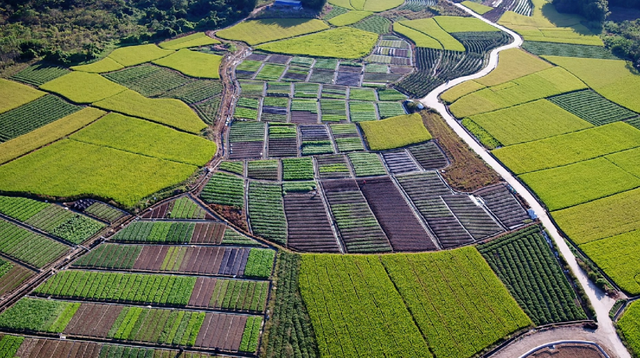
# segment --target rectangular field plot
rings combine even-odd
[[[146,97],[151,97],[158,96],[166,92],[194,81],[196,80],[188,78],[177,72],[169,69],[148,64],[145,64],[140,66],[128,68],[123,70],[106,74],[104,76],[112,81],[129,88],[140,93]]]
[[[476,115],[469,118],[506,146],[524,142],[528,142],[585,129],[591,127],[589,123],[546,100],[540,100],[488,113]]]
[[[375,103],[373,102],[359,102],[349,101],[349,112],[351,122],[374,121],[378,119]]]
[[[570,239],[579,245],[586,243],[640,229],[640,189],[632,190],[582,204],[569,208],[553,212],[552,216],[555,219],[559,226]],[[603,213],[607,213],[606,219],[602,217]]]
[[[73,263],[73,267],[80,268],[121,270],[131,270],[141,272],[165,272],[206,275],[239,276],[246,275],[247,265],[254,266],[248,269],[254,271],[266,268],[270,274],[272,262],[261,262],[254,258],[249,260],[250,251],[258,249],[231,247],[181,246],[159,245],[129,245],[105,244]],[[254,273],[249,272],[253,278]]]
[[[380,113],[380,118],[383,119],[398,116],[405,115],[406,113],[402,104],[397,102],[377,102],[378,110],[379,115]]]
[[[348,157],[351,164],[356,177],[363,177],[384,175],[388,174],[380,158],[377,154],[373,153],[366,153],[360,152],[358,153],[349,153]]]
[[[281,184],[270,184],[250,181],[248,191],[248,214],[249,220],[253,234],[267,239],[283,245],[286,244],[287,232],[287,227],[283,203],[283,194]]]
[[[611,124],[528,143],[519,144],[493,151],[494,155],[510,168],[515,174],[520,174],[569,164],[637,147],[640,145],[640,131],[626,123],[617,122]]]
[[[128,215],[128,213],[104,203],[91,199],[82,199],[74,202],[73,207],[74,209],[82,212],[90,216],[109,223],[112,223]]]
[[[288,228],[287,246],[294,250],[301,250],[315,252],[339,252],[337,240],[331,227],[326,209],[320,196],[315,193],[287,193],[284,198],[284,205]]]
[[[587,121],[595,125],[602,125],[618,121],[629,119],[639,115],[617,104],[608,100],[592,90],[581,91],[568,93],[549,98],[549,100],[562,108]]]
[[[71,104],[53,95],[46,95],[16,108],[0,114],[0,143],[4,142],[22,135],[48,124],[82,109],[82,107]]]
[[[260,80],[273,80],[271,81],[279,80],[285,71],[286,67],[284,66],[269,64],[265,64],[260,71],[256,76],[255,79]]]
[[[10,292],[19,286],[23,282],[29,278],[34,275],[34,271],[33,271],[22,266],[2,259],[0,259],[0,297],[1,297]]]
[[[583,309],[577,304],[575,299],[576,295],[557,261],[548,244],[543,237],[538,226],[533,226],[479,246],[478,249],[521,306],[536,325],[567,321],[587,319]]]
[[[529,41],[525,41],[523,47],[526,51],[539,56],[551,55],[552,56],[575,57],[584,58],[619,59],[610,53],[610,51],[602,46],[581,45],[549,42]]]
[[[310,69],[305,67],[290,65],[282,78],[283,81],[294,82],[304,82],[309,75]]]
[[[265,91],[265,83],[258,81],[239,81],[240,86],[241,90],[241,94],[244,96],[259,97],[264,95]]]
[[[220,244],[223,238],[225,231],[225,225],[220,223],[210,222],[200,222],[196,223],[182,222],[150,221],[135,221],[112,237],[112,240],[117,242],[138,243],[168,243],[183,244],[187,243],[210,244]]]
[[[311,82],[323,84],[332,84],[335,76],[335,72],[332,70],[327,70],[317,69],[317,68],[312,70],[309,80]]]
[[[260,313],[265,310],[269,286],[269,281],[263,281],[233,280],[210,278],[198,277],[187,307],[200,308],[217,309],[246,312]]]
[[[353,357],[392,356],[432,357],[425,341],[402,300],[377,257],[369,256],[303,255],[299,279],[300,291],[307,307],[316,336],[320,353],[324,356],[349,356]],[[378,314],[372,314],[372,310],[376,310]]]
[[[446,203],[446,205],[475,240],[479,240],[493,236],[505,231],[498,223],[496,223],[493,219],[471,196],[463,195],[456,195],[454,196],[442,196],[442,200]]]
[[[324,85],[322,88],[321,97],[321,98],[326,99],[346,99],[347,97],[347,87],[339,86]]]
[[[265,180],[270,180],[277,181],[279,178],[279,170],[280,164],[278,160],[258,160],[254,161],[247,161],[247,177],[252,179]]]
[[[179,198],[162,204],[156,207],[152,207],[141,216],[144,218],[149,218],[160,219],[164,218],[171,219],[189,219],[212,220],[216,220],[213,216],[207,212],[198,204],[189,197],[187,195]]]
[[[346,105],[346,101],[340,100],[332,100],[322,99],[320,102],[322,116],[321,119],[324,122],[343,122],[347,121]]]
[[[518,305],[475,248],[468,248],[425,254],[391,255],[381,256],[381,261],[408,307],[421,331],[425,335],[431,350],[438,357],[470,357],[498,341],[504,336],[520,329],[531,325],[531,321]]]
[[[340,155],[328,155],[326,156],[320,156],[316,157],[318,168],[318,176],[322,179],[334,179],[347,178],[351,176],[350,174],[349,167],[344,156]]]
[[[451,189],[449,189],[438,175],[434,172],[404,176],[397,177],[400,184],[436,236],[443,248],[450,248],[474,242],[473,238],[451,211],[441,197],[443,195],[448,196],[452,194]]]
[[[419,171],[421,170],[419,167],[409,154],[405,151],[397,151],[393,152],[386,152],[382,154],[385,162],[391,173],[396,174],[400,174]]]
[[[302,142],[302,155],[326,154],[330,154],[334,153],[333,147],[330,138],[327,128],[322,125],[311,126],[313,125],[309,125],[305,126],[299,126],[300,134]]]
[[[640,267],[637,258],[640,253],[640,231],[636,230],[623,234],[614,236],[580,245],[580,247],[589,257],[595,263],[624,291],[632,295],[637,295],[640,291],[640,280],[638,280],[638,274],[640,274]]]
[[[297,130],[295,125],[285,124],[269,124],[268,141],[268,149],[269,157],[296,157],[298,153],[297,136]]]
[[[386,177],[362,179],[358,180],[358,184],[368,203],[381,226],[385,232],[394,250],[399,251],[417,251],[432,250],[436,248],[431,239],[425,230],[399,190],[390,178]]]
[[[236,176],[220,172],[216,172],[207,183],[199,196],[208,204],[226,205],[240,208],[244,208],[244,180]]]
[[[387,238],[368,205],[357,184],[354,180],[338,180],[334,181],[323,181],[322,185],[332,213],[337,225],[340,235],[349,253],[358,253],[391,252],[391,247]]]
[[[59,66],[43,63],[40,63],[30,66],[14,75],[11,78],[18,81],[36,86],[39,86],[45,83],[69,73],[69,69]]]
[[[261,158],[264,150],[265,123],[259,122],[253,122],[249,121],[245,122],[239,121],[235,121],[232,125],[229,131],[229,142],[230,150],[229,159],[238,159]]]
[[[427,170],[443,169],[449,165],[449,162],[446,156],[435,141],[428,141],[428,142],[414,146],[409,147],[408,150],[419,165],[423,168]]]
[[[524,174],[519,177],[529,186],[551,211],[569,207],[635,188],[640,186],[640,179],[617,166],[603,157],[560,167]]]
[[[314,172],[315,174],[312,158],[292,158],[288,159],[282,159],[283,169],[283,180],[287,181],[290,180],[310,180],[314,179]]]
[[[507,229],[513,229],[523,225],[531,220],[528,214],[521,204],[505,186],[500,185],[483,189],[473,194],[481,197],[487,207]]]

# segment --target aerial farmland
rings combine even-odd
[[[588,0],[590,10],[572,0],[455,1],[439,0],[223,0],[216,2],[81,2],[60,4],[49,1],[1,6],[0,79],[0,357],[433,357],[437,358],[508,357],[640,357],[640,213],[640,54],[633,13],[622,1]]]

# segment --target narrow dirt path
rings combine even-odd
[[[483,18],[460,4],[453,4],[477,18],[509,34],[515,39],[512,43],[493,50],[490,55],[490,59],[488,65],[478,73],[452,80],[438,87],[421,100],[424,105],[437,111],[445,120],[450,127],[492,168],[508,183],[517,191],[533,210],[553,239],[575,275],[587,294],[597,314],[599,328],[594,331],[595,336],[600,337],[600,343],[617,356],[623,358],[631,357],[629,353],[617,335],[615,328],[608,314],[615,300],[607,296],[589,280],[585,272],[581,270],[569,247],[560,234],[546,211],[529,191],[516,178],[467,132],[457,120],[449,112],[446,106],[439,100],[439,96],[447,90],[463,82],[479,78],[488,74],[497,67],[499,52],[509,49],[521,47],[523,40],[518,34],[504,27]],[[574,339],[580,339],[577,331],[565,330],[562,337],[556,337],[552,334],[546,339],[541,337],[539,345],[561,339],[569,340]],[[520,344],[531,340],[517,340],[506,348]],[[502,357],[501,352],[497,352],[494,357]],[[529,351],[525,349],[522,353]]]

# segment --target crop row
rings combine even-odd
[[[51,239],[40,235],[22,228],[12,223],[0,219],[0,252],[26,263],[36,267],[41,268],[51,263],[60,257],[69,250],[69,247]]]
[[[382,162],[377,154],[373,153],[363,153],[360,152],[356,153],[349,153],[348,157],[354,169],[355,175],[358,177],[385,175],[387,173]]]
[[[107,222],[112,223],[123,217],[128,214],[120,210],[111,206],[101,202],[95,201],[89,206],[84,209],[83,212],[99,219]]]
[[[283,196],[281,184],[267,184],[256,182],[250,182],[248,193],[248,214],[252,229],[254,234],[284,245],[286,242],[286,222],[283,204]]]
[[[244,275],[248,277],[263,278],[269,278],[272,272],[275,256],[275,251],[268,249],[252,249],[248,257],[246,265],[244,272]]]
[[[312,158],[292,158],[288,159],[282,159],[283,169],[283,180],[310,180],[314,178],[314,170]]]
[[[63,298],[87,299],[101,301],[153,304],[177,306],[187,306],[196,281],[196,277],[187,277],[163,275],[152,275],[79,271],[61,271],[34,291],[38,295],[51,296]]]
[[[103,76],[114,82],[129,88],[147,97],[156,97],[174,89],[187,84],[196,80],[191,79],[177,72],[164,67],[155,66],[150,64],[144,64],[139,66],[126,68],[120,71],[112,72]]]
[[[547,243],[540,233],[540,227],[533,226],[477,247],[487,261],[502,280],[521,306],[537,325],[566,321],[586,319],[586,315],[580,306],[576,304],[576,295]]]
[[[244,180],[235,176],[223,173],[215,173],[205,186],[200,196],[207,203],[232,206],[240,208],[244,207]]]
[[[141,252],[142,247],[132,245],[128,246],[116,245],[100,245],[92,250],[90,254],[83,256],[72,264],[76,267],[86,267],[91,268],[96,267],[112,269],[132,269]]]
[[[247,165],[247,177],[254,179],[271,180],[279,180],[279,169],[280,165],[278,160],[258,160],[256,161],[249,161]]]
[[[148,222],[138,221],[132,223],[115,235],[111,240],[118,242],[139,242],[162,243],[186,243],[190,242],[196,224],[192,223],[176,222]]]

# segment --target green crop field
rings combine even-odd
[[[0,314],[0,327],[21,331],[29,331],[59,333],[63,332],[73,316],[80,306],[80,303],[76,303],[39,299],[23,298],[9,309]]]
[[[559,56],[585,58],[618,59],[610,50],[602,46],[588,45],[571,44],[551,42],[525,41],[522,46],[526,51],[539,56]]]
[[[475,92],[486,87],[474,80],[471,81],[467,81],[460,84],[444,92],[440,97],[447,103],[452,103],[464,96],[471,93]]]
[[[632,295],[640,294],[640,282],[637,277],[640,273],[640,263],[636,259],[640,253],[640,231],[636,230],[626,233],[590,242],[580,245],[580,247],[589,257],[594,262],[623,290]]]
[[[451,111],[456,117],[461,118],[477,114],[491,111],[567,92],[575,91],[586,88],[585,84],[570,73],[563,69],[558,67],[553,67],[507,82],[471,93],[459,99],[450,106]]]
[[[432,139],[431,135],[423,125],[422,118],[419,114],[413,114],[389,118],[381,121],[363,122],[359,124],[364,132],[364,136],[370,149],[373,150],[384,150],[397,148],[426,141]]]
[[[640,147],[635,149],[628,150],[608,155],[606,158],[614,164],[637,177],[640,177]]]
[[[244,207],[244,183],[243,179],[224,173],[215,173],[211,178],[204,188],[200,196],[206,202],[221,205],[227,205],[240,208]]]
[[[25,85],[15,82],[3,79],[0,79],[0,113],[2,113],[18,107],[41,97],[45,95],[45,93],[37,90]]]
[[[570,321],[586,319],[583,309],[575,303],[576,295],[556,259],[548,244],[543,237],[538,226],[533,226],[479,246],[478,249],[501,279],[520,305],[534,322],[538,325],[555,322]]]
[[[521,105],[468,117],[488,132],[505,146],[542,139],[558,135],[572,132],[592,127],[591,124],[568,112],[546,100],[539,100]]]
[[[464,46],[457,40],[443,29],[432,17],[428,19],[425,19],[402,21],[398,23],[402,25],[431,37],[438,41],[442,46],[446,50],[461,51],[465,51]],[[452,26],[456,24],[452,22]],[[413,40],[410,36],[409,38]]]
[[[314,171],[313,162],[311,158],[290,158],[282,160],[283,170],[283,180],[310,180],[314,179]]]
[[[171,40],[160,43],[159,46],[164,49],[173,50],[177,50],[187,48],[218,44],[221,42],[208,36],[203,32],[199,32],[191,35],[180,37],[176,39]]]
[[[69,140],[63,140],[0,167],[0,190],[11,192],[30,192],[36,194],[58,197],[71,197],[91,193],[101,198],[112,199],[126,206],[132,206],[142,199],[160,190],[179,183],[185,180],[194,173],[197,167],[139,155],[118,150]],[[34,171],[38,171],[38,175],[33,175]]]
[[[113,113],[108,115],[70,137],[71,139],[92,144],[113,148],[133,153],[199,166],[206,164],[214,155],[216,151],[216,144],[200,137],[185,133],[150,122]]]
[[[154,64],[174,69],[188,76],[199,78],[215,79],[219,79],[220,77],[218,69],[222,60],[222,56],[183,49],[175,53],[163,58],[153,61]]]
[[[268,239],[282,245],[286,244],[286,222],[283,203],[283,196],[281,184],[269,184],[250,181],[248,191],[248,213],[253,233],[258,236]]]
[[[152,99],[146,98],[134,91],[128,90],[117,95],[93,104],[97,107],[122,113],[127,115],[144,118],[158,123],[163,124],[185,131],[192,133],[198,133],[207,126],[184,102],[174,99]]]
[[[632,302],[629,306],[622,317],[620,319],[617,324],[620,333],[630,350],[636,355],[640,354],[640,302]]]
[[[500,31],[499,29],[486,23],[483,21],[473,17],[445,16],[437,16],[433,18],[441,28],[448,33],[465,32],[485,32]]]
[[[375,176],[388,174],[387,173],[384,166],[379,156],[374,153],[349,153],[348,157],[354,170],[356,176],[358,177]]]
[[[379,34],[385,34],[389,33],[391,28],[392,22],[388,19],[381,16],[373,15],[355,24],[350,26],[362,30]]]
[[[473,247],[456,250],[429,254],[366,256],[303,255],[300,273],[300,290],[308,309],[322,355],[332,355],[336,352],[347,352],[342,354],[364,356],[393,355],[430,356],[432,351],[437,357],[470,357],[516,330],[529,326],[531,322],[479,254]],[[372,335],[377,339],[372,341],[368,338]],[[373,315],[372,310],[381,313]]]
[[[635,189],[630,191],[624,192],[552,213],[554,219],[571,240],[580,245],[586,243],[640,229],[640,189]],[[602,218],[606,212],[606,221]]]
[[[603,157],[550,169],[525,174],[520,177],[536,194],[546,205],[549,210],[558,210],[632,189],[640,186],[640,179],[630,174]]]
[[[485,86],[492,86],[514,80],[552,67],[549,63],[520,49],[511,49],[500,52],[498,67],[488,75],[474,81]]]
[[[358,59],[370,53],[378,38],[377,34],[350,27],[342,27],[313,34],[256,46],[258,49],[270,52],[312,56],[317,57],[328,57],[348,59]]]
[[[216,32],[217,37],[229,40],[243,41],[251,45],[255,45],[259,44],[320,31],[328,29],[328,25],[322,21],[315,19],[294,18],[290,19],[266,19],[245,21],[233,27]]]
[[[461,4],[467,7],[477,13],[481,15],[484,14],[493,9],[492,7],[483,5],[479,3],[471,1],[463,1]]]
[[[640,112],[640,76],[630,70],[626,61],[619,60],[584,58],[549,56],[542,56],[546,59],[555,64],[564,68],[579,78],[601,95],[612,101],[636,112]],[[602,76],[603,72],[608,75]]]
[[[89,64],[83,65],[73,66],[70,68],[76,71],[94,73],[103,73],[115,71],[123,69],[125,67],[120,64],[114,60],[106,56],[105,58]]]
[[[417,47],[439,49],[443,48],[442,44],[434,38],[424,33],[404,25],[400,22],[393,22],[393,30],[398,33],[408,38],[415,43]]]
[[[602,125],[622,120],[633,118],[637,116],[637,114],[608,100],[591,90],[584,90],[560,95],[549,98],[550,101],[566,110],[595,125]]]
[[[495,150],[494,155],[510,168],[514,173],[519,174],[546,169],[578,162],[640,146],[640,131],[626,123],[617,122],[606,125],[527,143],[519,144]]]
[[[373,14],[372,12],[364,11],[351,11],[333,18],[328,21],[331,25],[338,26],[344,26],[353,24],[358,22],[364,19]]]
[[[71,73],[55,79],[40,86],[41,89],[59,94],[76,103],[93,103],[115,95],[126,90],[126,87],[120,85],[110,81],[100,75],[96,74],[81,72],[71,72]]]
[[[54,79],[69,73],[69,69],[59,66],[43,63],[38,63],[24,69],[11,77],[14,80],[35,86],[39,86]]]
[[[142,45],[119,48],[110,53],[108,57],[125,67],[132,66],[159,59],[174,53],[174,51],[161,49],[154,44],[149,44],[145,45]]]

